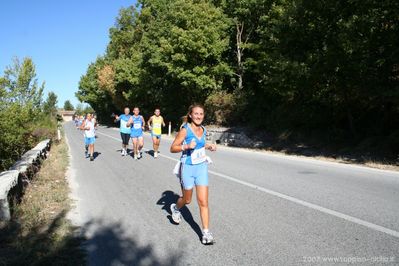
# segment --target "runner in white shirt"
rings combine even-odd
[[[88,145],[88,152],[90,156],[90,161],[93,161],[94,159],[94,153],[95,133],[95,121],[93,121],[93,119],[92,114],[88,113],[87,116],[86,120],[84,120],[80,128],[82,129],[80,130],[84,130],[85,144],[86,145]]]

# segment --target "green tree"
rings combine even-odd
[[[35,66],[31,58],[27,57],[28,58],[24,58],[22,62],[17,58],[13,58],[13,63],[5,69],[1,84],[3,93],[7,96],[6,101],[10,103],[17,103],[29,109],[33,112],[32,115],[33,116],[40,110],[43,90],[45,85],[44,81],[39,88],[38,82],[36,76]]]
[[[165,114],[176,120],[184,113],[188,105],[195,101],[204,102],[212,91],[222,90],[224,79],[231,74],[230,68],[223,60],[223,53],[228,49],[229,37],[226,31],[228,27],[227,18],[222,11],[207,1],[158,0],[140,1],[141,7],[139,12],[134,8],[121,9],[115,25],[110,31],[110,42],[105,55],[89,66],[87,73],[81,79],[77,97],[82,101],[88,102],[98,113],[100,117],[114,109],[122,109],[126,104],[139,103],[143,110],[148,112],[153,109],[155,105],[162,105]],[[176,105],[176,99],[181,99],[182,105]]]
[[[285,0],[274,1],[256,0],[171,0],[140,0],[137,8],[131,7],[121,9],[114,25],[110,30],[110,40],[105,54],[90,64],[85,75],[81,78],[77,95],[80,100],[88,103],[96,110],[100,119],[108,117],[111,112],[121,111],[124,105],[140,105],[144,113],[152,111],[155,106],[161,106],[167,120],[177,121],[192,101],[206,103],[212,121],[224,124],[239,123],[276,133],[292,131],[294,136],[305,138],[318,138],[327,143],[335,143],[368,146],[375,152],[390,150],[392,159],[399,150],[399,82],[398,23],[399,3],[386,0],[345,1]]]
[[[69,100],[66,100],[64,103],[64,110],[68,111],[72,111],[74,110],[74,106],[72,104]]]
[[[54,92],[50,91],[48,94],[47,98],[43,105],[43,112],[46,114],[48,114],[54,117],[57,113],[57,106],[58,98],[56,94]]]
[[[78,115],[83,115],[84,113],[84,108],[82,103],[78,103],[76,106],[75,110],[75,114]]]
[[[28,149],[38,142],[39,139],[50,135],[49,130],[42,130],[43,126],[52,126],[52,122],[42,115],[42,94],[44,87],[44,83],[39,87],[36,77],[35,66],[33,62],[30,58],[24,58],[21,63],[18,58],[14,58],[12,64],[5,69],[4,76],[0,77],[0,167],[0,171],[6,169]]]

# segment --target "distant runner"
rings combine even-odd
[[[95,122],[93,121],[92,114],[88,113],[86,118],[83,122],[81,126],[81,129],[84,130],[85,144],[87,147],[88,145],[88,153],[90,156],[90,161],[93,161],[94,159],[94,153],[95,133]]]
[[[194,186],[196,187],[197,201],[200,209],[200,213],[203,229],[202,244],[214,244],[214,239],[212,234],[209,230],[208,186],[208,162],[211,160],[205,155],[205,150],[216,151],[216,144],[206,144],[206,130],[202,124],[204,117],[204,106],[197,104],[190,106],[187,116],[187,121],[180,130],[172,144],[170,150],[173,153],[182,152],[180,172],[180,178],[183,196],[178,199],[176,204],[172,203],[170,207],[172,214],[172,218],[175,223],[180,223],[182,217],[179,209],[180,209],[191,202]]]
[[[165,127],[165,124],[163,118],[160,114],[160,109],[158,108],[156,109],[155,110],[154,115],[149,118],[148,122],[148,126],[151,131],[152,138],[153,142],[154,158],[158,158],[158,151],[160,143],[160,141],[162,133],[162,126]]]
[[[126,156],[128,154],[127,149],[129,143],[131,132],[131,127],[129,126],[127,126],[127,124],[131,117],[130,113],[130,109],[127,107],[125,107],[124,110],[124,114],[120,115],[121,116],[116,115],[115,117],[115,121],[113,122],[120,122],[120,133],[122,141],[122,145],[121,154],[122,156]]]
[[[127,124],[127,126],[131,126],[131,136],[133,143],[134,159],[136,160],[141,158],[141,150],[144,146],[143,133],[145,122],[144,118],[140,115],[139,116],[140,111],[138,107],[134,107],[133,111],[134,115],[131,116]]]

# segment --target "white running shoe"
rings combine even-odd
[[[202,240],[202,244],[206,245],[210,245],[214,243],[215,242],[213,236],[211,232],[207,231],[208,232],[203,232]]]
[[[174,203],[170,205],[170,209],[172,214],[172,219],[175,223],[179,224],[181,222],[182,218],[182,216],[180,212],[177,208],[175,203]]]
[[[140,150],[137,155],[137,156],[139,160],[142,156]]]
[[[158,152],[154,152],[154,158],[157,158],[158,156]]]
[[[123,148],[121,151],[121,156],[125,156],[125,150]]]
[[[137,154],[134,154],[134,160],[138,160],[138,158]]]

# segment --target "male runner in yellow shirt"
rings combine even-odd
[[[156,108],[154,112],[154,115],[149,118],[148,122],[148,126],[151,131],[152,138],[153,142],[154,158],[158,158],[158,151],[160,143],[160,141],[162,133],[162,125],[164,128],[165,124],[163,118],[160,114],[160,109]]]

